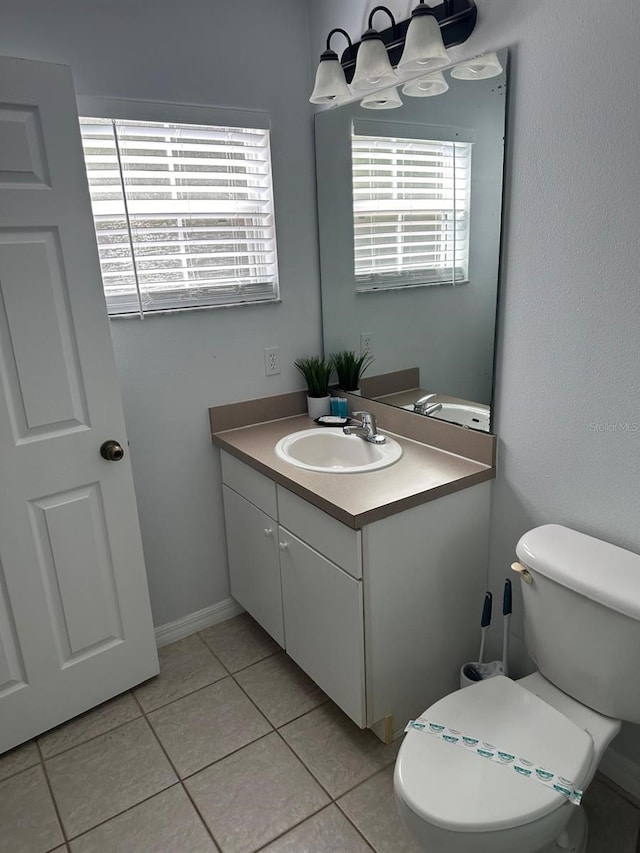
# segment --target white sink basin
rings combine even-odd
[[[373,444],[358,436],[344,434],[341,429],[323,428],[314,428],[293,433],[280,440],[275,447],[276,455],[281,459],[297,467],[313,471],[335,473],[359,473],[376,470],[392,465],[402,457],[402,448],[398,442],[387,436],[385,444]]]
[[[452,422],[464,426],[482,430],[488,431],[490,426],[490,412],[489,407],[480,404],[476,405],[443,402],[442,409],[435,413],[431,417]],[[402,407],[413,412],[415,407],[411,404]]]

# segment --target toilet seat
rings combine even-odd
[[[539,819],[566,804],[564,795],[534,781],[518,776],[511,766],[503,766],[445,742],[425,732],[410,730],[403,741],[396,764],[397,794],[419,818],[443,829],[458,832],[491,832],[519,826]],[[575,781],[578,786],[586,777],[593,755],[593,742],[589,734],[544,701],[506,677],[496,677],[452,693],[437,702],[424,712],[422,718],[457,730]]]

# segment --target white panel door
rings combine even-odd
[[[0,57],[0,721],[0,753],[157,673],[158,665],[126,435],[102,287],[71,74],[68,67]],[[104,460],[99,450],[105,440],[116,440],[125,450],[124,460]]]
[[[277,525],[275,521],[225,484],[223,490],[227,548],[231,594],[283,648],[285,642],[284,638],[281,582],[277,543]]]
[[[353,578],[281,526],[279,531],[286,651],[313,680],[361,727],[366,725],[365,698],[363,602],[362,582]]]

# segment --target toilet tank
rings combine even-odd
[[[525,640],[528,651],[543,676],[564,692],[596,711],[621,720],[640,723],[640,555],[559,525],[544,525],[523,534],[515,549],[520,563],[529,570],[533,583],[520,582],[523,599]]]

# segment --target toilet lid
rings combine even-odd
[[[504,766],[445,742],[425,732],[410,730],[403,741],[396,764],[396,788],[406,805],[426,821],[446,829],[467,832],[495,831],[531,822],[560,807],[566,800],[563,795],[533,780],[518,776],[510,766]],[[421,718],[459,731],[570,779],[579,787],[589,768],[593,752],[593,743],[589,734],[548,704],[510,679],[501,676],[480,682],[444,697],[425,711]]]

